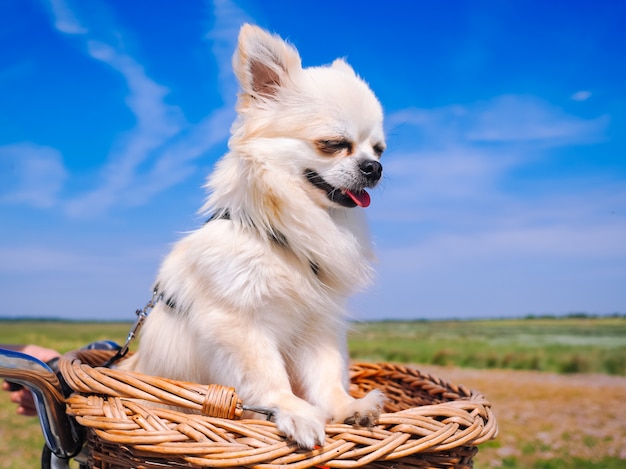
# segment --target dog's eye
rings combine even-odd
[[[373,146],[373,149],[375,154],[380,157],[384,151],[385,149],[385,148],[384,144],[378,143]]]
[[[329,155],[337,153],[341,151],[346,150],[350,153],[352,152],[352,143],[347,140],[343,139],[330,139],[326,140],[318,140],[316,143],[317,148],[322,152]]]

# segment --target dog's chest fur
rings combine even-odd
[[[313,242],[315,232],[311,229],[304,240],[297,230],[260,230],[254,226],[230,218],[214,219],[179,242],[163,264],[157,282],[166,298],[173,298],[177,309],[184,314],[189,309],[212,314],[226,310],[239,316],[250,316],[250,320],[270,320],[272,316],[292,321],[295,329],[301,329],[299,317],[306,323],[309,316],[342,315],[343,302],[348,294],[370,282],[371,269],[355,235],[346,228],[334,224],[334,233],[324,233],[324,238]],[[331,251],[310,249],[302,245],[305,240],[311,246],[327,244]],[[340,238],[332,240],[332,234]]]

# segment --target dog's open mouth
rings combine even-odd
[[[364,190],[355,191],[343,188],[338,188],[334,187],[327,182],[315,171],[308,169],[303,172],[308,181],[317,188],[322,190],[325,192],[328,199],[342,206],[351,208],[357,206],[365,208],[370,205],[370,195]]]

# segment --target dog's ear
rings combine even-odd
[[[333,61],[332,66],[334,68],[340,70],[342,70],[355,76],[356,76],[356,72],[354,70],[345,60],[340,58]]]
[[[240,31],[237,49],[233,58],[233,68],[244,92],[256,97],[273,98],[280,87],[286,85],[291,75],[301,69],[301,59],[296,49],[278,36],[272,35],[258,27],[248,24],[244,24]]]

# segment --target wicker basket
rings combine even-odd
[[[65,355],[58,364],[65,379],[74,392],[67,401],[67,413],[87,430],[89,465],[95,469],[109,469],[181,467],[252,467],[260,469],[301,469],[313,467],[346,468],[366,466],[373,468],[470,468],[478,445],[497,436],[497,426],[489,402],[479,393],[453,385],[409,367],[389,364],[356,364],[351,367],[351,394],[358,398],[375,388],[382,389],[388,400],[377,425],[372,428],[361,428],[343,424],[327,424],[325,445],[317,450],[304,451],[278,433],[274,423],[261,420],[238,420],[242,413],[242,404],[232,388],[183,382],[100,367],[113,353],[109,351],[83,350]],[[178,406],[181,411],[165,406]]]

